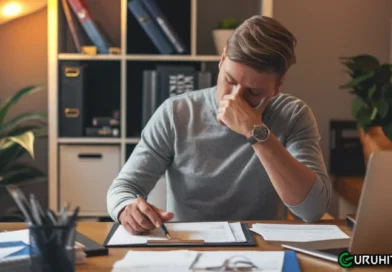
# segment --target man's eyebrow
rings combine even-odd
[[[226,71],[225,70],[225,75],[229,77],[232,82],[236,83],[237,81]],[[246,88],[248,89],[255,90],[262,92],[266,89],[262,88],[252,88],[247,86]]]

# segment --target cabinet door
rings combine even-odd
[[[80,213],[84,215],[94,215],[107,216],[106,199],[106,195],[108,188],[120,171],[120,146],[114,145],[60,145],[59,178],[59,182],[60,206],[63,206],[65,202],[69,202],[72,207],[80,206]]]

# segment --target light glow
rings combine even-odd
[[[20,14],[22,10],[22,5],[16,2],[12,2],[5,5],[2,10],[2,14],[3,16],[12,17],[16,16]]]

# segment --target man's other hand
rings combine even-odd
[[[152,205],[147,203],[143,198],[138,198],[131,204],[125,207],[122,211],[119,216],[119,220],[126,230],[132,234],[136,235],[146,233],[151,230],[161,227],[162,223],[169,221],[173,218],[173,213],[164,211]]]

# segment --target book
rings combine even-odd
[[[151,16],[157,23],[160,27],[161,31],[163,32],[174,47],[176,49],[177,53],[185,53],[186,50],[183,42],[180,38],[177,33],[169,22],[165,15],[162,12],[155,0],[141,0],[143,5],[149,13]]]
[[[109,49],[110,45],[109,42],[101,32],[92,18],[88,10],[86,5],[83,0],[68,0],[69,4],[79,21],[86,33],[91,40],[97,47],[99,53],[103,53],[105,54],[109,53]]]
[[[161,31],[159,27],[155,21],[151,17],[139,0],[133,0],[128,3],[129,9],[145,32],[149,37],[155,46],[161,54],[171,54],[175,52],[173,48],[168,40]]]

